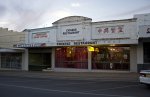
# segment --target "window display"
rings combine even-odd
[[[22,59],[22,54],[20,53],[2,53],[1,56],[1,68],[14,69],[21,69]]]
[[[55,52],[55,63],[57,68],[72,68],[83,69],[87,69],[88,67],[88,54],[87,47],[60,47],[62,48],[57,48]]]
[[[118,70],[129,70],[130,62],[130,48],[128,47],[95,47],[94,53],[93,51],[92,54],[92,69],[103,69]]]

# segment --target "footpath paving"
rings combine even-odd
[[[131,81],[138,82],[138,80],[139,74],[137,73],[125,72],[127,73],[106,72],[52,72],[54,71],[49,72],[35,71],[20,71],[0,70],[0,76],[10,76],[23,77],[38,78],[60,78],[81,80],[105,80],[110,81],[108,80],[114,81],[112,80],[117,81]]]

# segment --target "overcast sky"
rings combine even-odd
[[[75,15],[79,16],[83,16],[87,17],[92,18],[93,22],[98,21],[105,21],[118,19],[122,19],[133,18],[133,15],[136,14],[150,13],[150,0],[0,0],[0,27],[9,28],[9,30],[12,30],[21,31],[25,29],[30,29],[35,28],[52,26],[52,23],[59,19],[67,16],[71,16]]]

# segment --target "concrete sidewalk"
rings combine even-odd
[[[60,78],[73,79],[88,80],[109,80],[113,81],[111,80],[118,81],[138,81],[138,78],[139,74],[137,73],[129,73],[131,72],[125,73],[116,73],[112,72],[114,73],[110,72],[51,72],[53,71],[49,72],[45,72],[39,71],[40,72],[34,71],[20,71],[0,70],[0,76],[11,76],[24,77],[39,78]]]

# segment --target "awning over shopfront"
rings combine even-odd
[[[125,44],[123,45],[128,44],[126,45],[133,44],[138,44],[138,39],[101,39],[103,40],[98,40],[84,41],[66,41],[60,42],[46,43],[31,43],[27,44],[29,43],[25,44],[18,44],[14,45],[14,47],[21,48],[28,48],[43,47],[52,47],[56,46],[54,47],[61,46],[82,46],[97,45],[109,45],[116,44],[118,45]]]
[[[3,52],[24,52],[26,50],[23,48],[0,48],[0,53]]]

